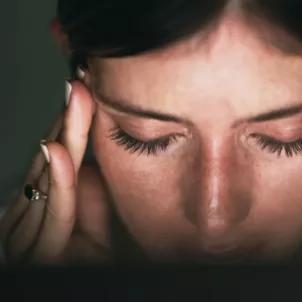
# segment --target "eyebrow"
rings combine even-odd
[[[163,113],[158,111],[148,110],[143,109],[138,106],[131,104],[131,105],[125,100],[118,100],[103,96],[98,93],[98,101],[108,107],[120,112],[136,116],[142,118],[159,120],[160,121],[174,122],[188,125],[192,125],[192,122],[190,120],[177,116]],[[302,104],[296,105],[284,108],[272,110],[261,114],[246,118],[241,119],[234,124],[233,127],[236,127],[238,124],[260,122],[276,120],[296,115],[302,112]]]
[[[246,121],[250,123],[255,122],[261,122],[266,121],[275,120],[279,119],[293,116],[302,112],[302,104],[297,104],[299,105],[296,105],[279,109],[277,109],[258,115],[246,119]]]
[[[142,118],[149,119],[153,119],[161,121],[172,122],[184,124],[191,124],[193,123],[184,118],[178,116],[167,114],[157,111],[151,110],[147,110],[143,109],[138,106],[131,104],[131,105],[125,100],[120,100],[114,99],[98,94],[97,93],[98,101],[105,105],[106,106],[120,112],[133,115]]]

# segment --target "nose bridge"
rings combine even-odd
[[[211,149],[205,152],[201,165],[201,177],[199,185],[199,197],[196,210],[198,227],[201,233],[208,237],[220,237],[231,231],[234,227],[244,220],[247,216],[251,205],[251,201],[246,193],[246,188],[242,187],[244,182],[240,181],[240,177],[242,177],[242,166],[234,148],[230,147],[226,147],[221,144],[213,144]]]

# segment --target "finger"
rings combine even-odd
[[[70,131],[76,127],[73,125],[79,125],[79,120],[82,120],[82,116],[92,120],[93,111],[91,115],[90,110],[94,111],[94,104],[88,91],[86,86],[85,79],[86,79],[84,70],[80,66],[77,69],[77,77],[79,81],[72,84],[68,80],[66,83],[66,102],[67,106],[70,105],[66,113],[65,118],[65,129],[62,134],[59,141],[65,146],[71,155],[75,168],[76,174],[77,174],[83,158],[85,151],[88,139],[88,135],[91,121],[83,119],[84,125],[83,134],[79,133],[80,137],[82,135],[84,136],[84,140],[83,144],[79,145],[79,149],[77,150],[76,146],[74,147],[72,134],[69,135]],[[41,176],[38,184],[38,188],[43,192],[47,192],[48,178],[48,172],[45,168]],[[79,99],[81,99],[80,104],[74,103],[73,98],[76,98],[76,93],[80,93]],[[88,114],[85,114],[85,108],[88,106]],[[75,92],[72,86],[73,84],[75,87]]]
[[[80,82],[81,81],[85,82],[85,72],[82,66],[78,66],[76,72],[77,78]]]
[[[39,152],[37,156],[37,160],[34,162],[32,170],[26,180],[25,185],[28,184],[36,184],[38,189],[45,193],[47,192],[47,187],[41,188],[40,189],[39,183],[39,179],[44,175],[45,180],[44,178],[43,184],[47,183],[48,185],[48,164],[45,159],[45,155],[41,152]],[[46,137],[46,139],[41,141],[40,144],[41,148],[43,146],[43,142],[52,141],[58,141],[60,140],[60,136],[62,133],[63,128],[64,114],[62,114],[57,120],[55,124],[50,132]]]
[[[16,227],[10,237],[7,243],[8,249],[9,261],[18,261],[26,251],[30,249],[34,244],[35,239],[37,238],[38,232],[41,226],[44,214],[45,203],[42,199],[38,201],[28,201],[28,205],[25,211],[23,217],[19,221]],[[47,151],[44,155],[44,160],[49,158]],[[43,186],[47,189],[45,191],[47,193],[48,183]],[[41,143],[41,149],[45,148],[43,143]],[[47,167],[46,171],[48,171],[47,162],[43,167]],[[37,186],[38,190],[41,187]]]
[[[29,201],[24,194],[24,188],[22,188],[20,193],[17,199],[13,202],[8,210],[2,218],[0,222],[0,241],[5,242],[10,233],[14,230],[17,225],[27,209]],[[37,180],[41,173],[45,167],[45,158],[41,150],[36,156],[33,162],[32,167],[26,178],[25,184],[30,183],[34,184]],[[51,130],[47,136],[47,139],[53,140],[56,139],[61,132],[63,123],[63,116],[60,116],[55,123]]]
[[[69,98],[68,108],[65,116],[64,125],[64,129],[62,133],[62,143],[68,151],[71,157],[74,167],[76,174],[77,174],[81,165],[85,152],[87,146],[89,133],[95,108],[91,95],[88,90],[82,82],[75,81],[71,83],[67,82],[67,89],[66,87],[67,95],[67,99]]]
[[[9,249],[9,254],[12,259],[16,260],[24,254],[30,247],[34,245],[34,242],[37,237],[40,228],[44,217],[45,202],[42,200],[37,201],[30,201],[28,206],[23,217],[18,224],[16,228],[10,238],[8,243]],[[45,144],[46,144],[46,141],[41,141],[41,147],[46,163],[43,175],[44,176],[48,174],[48,168],[49,154]],[[49,184],[48,183],[48,177],[42,177],[39,182],[39,186],[35,186],[43,193],[47,193]],[[45,181],[45,183],[42,182]]]
[[[13,258],[17,258],[17,255],[22,255],[26,250],[30,248],[38,234],[38,230],[40,229],[42,221],[44,214],[44,202],[30,202],[24,214],[24,218],[21,219],[8,244],[10,245],[11,253]],[[40,153],[34,165],[30,175],[27,179],[27,183],[34,183],[36,179],[40,176],[38,182],[36,182],[36,186],[41,192],[46,194],[48,192],[49,180],[48,165],[45,161],[45,157]],[[55,140],[61,132],[63,123],[63,117],[60,117],[47,139]],[[45,139],[42,143],[47,141]],[[25,232],[23,231],[28,230]],[[43,149],[43,143],[42,146]]]
[[[22,218],[14,231],[7,241],[7,247],[8,261],[18,262],[23,256],[34,244],[37,237],[43,221],[45,205],[45,201],[31,201]]]
[[[88,135],[91,123],[93,112],[93,103],[89,93],[83,84],[79,82],[72,82],[66,81],[66,98],[67,110],[64,119],[64,127],[60,137],[60,141],[67,149],[72,159],[76,173],[77,174],[85,152],[88,140]],[[47,169],[44,169],[39,179],[37,187],[44,193],[48,191],[48,180],[49,174]],[[78,68],[78,76],[84,77],[83,71]]]
[[[35,158],[33,162],[32,168],[26,178],[26,180],[25,184],[30,183],[30,184],[37,181],[37,180],[40,176],[42,172],[45,168],[45,164],[47,166],[44,154],[40,151]],[[64,117],[62,114],[56,121],[52,129],[48,135],[46,136],[46,140],[48,141],[52,141],[56,140],[59,136],[62,130],[63,126],[63,121]]]
[[[94,111],[94,104],[90,95],[85,85],[78,81],[71,82],[67,81],[66,84],[66,103],[68,107],[64,119],[64,129],[63,129],[60,141],[67,149],[72,159],[76,174],[78,173],[87,145],[89,132]],[[43,193],[47,192],[48,186],[48,180],[49,174],[46,168],[44,169],[37,186]],[[78,68],[77,75],[84,81],[85,74],[82,69]]]
[[[57,259],[64,250],[72,232],[75,220],[76,202],[75,174],[73,164],[70,156],[67,150],[63,146],[58,143],[53,142],[47,144],[48,151],[50,156],[49,173],[50,184],[48,194],[48,199],[46,203],[44,220],[38,238],[34,251],[33,259],[41,261],[51,261],[51,259]]]
[[[49,186],[49,166],[47,162],[47,165],[45,165],[45,169],[43,170],[41,175],[37,183],[37,187],[41,193],[46,194],[47,194]],[[48,158],[48,162],[49,162],[49,155],[48,150],[46,146],[48,142],[46,140],[41,142],[41,147],[44,152],[46,157]]]

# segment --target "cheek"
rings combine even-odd
[[[117,200],[128,200],[135,204],[136,210],[149,206],[157,209],[155,211],[168,211],[172,206],[171,201],[176,204],[182,194],[180,193],[182,190],[182,177],[184,169],[184,162],[178,157],[170,157],[161,153],[157,156],[132,153],[124,150],[122,146],[118,146],[112,141],[104,136],[104,133],[100,133],[94,141],[95,154],[104,174],[113,193]]]
[[[251,217],[257,224],[266,229],[270,229],[274,234],[279,236],[283,233],[285,237],[292,233],[301,230],[302,224],[302,188],[301,184],[302,174],[302,157],[292,157],[294,158],[277,159],[268,164],[263,162],[255,163],[254,169],[256,172],[253,193],[253,212],[251,213]]]
[[[195,172],[190,168],[193,164],[188,158],[187,154],[181,153],[177,151],[172,154],[168,152],[160,152],[158,156],[148,155],[150,156],[129,153],[106,137],[106,129],[110,129],[109,123],[104,120],[97,119],[93,129],[93,140],[95,155],[104,175],[116,206],[121,216],[126,220],[130,227],[139,228],[142,233],[150,232],[157,233],[179,229],[179,225],[183,226],[188,223],[184,218],[183,207],[184,201],[192,198],[192,189],[188,179],[197,179],[197,177],[187,177]]]

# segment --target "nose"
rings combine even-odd
[[[190,217],[201,235],[204,242],[219,242],[222,238],[230,235],[238,231],[238,226],[246,220],[250,212],[252,204],[252,196],[251,192],[252,184],[252,178],[248,168],[245,162],[241,160],[239,155],[222,149],[218,152],[211,152],[200,160],[199,169],[195,169],[197,172],[194,191],[195,197],[190,200],[187,205],[188,209],[187,213],[191,213]]]

